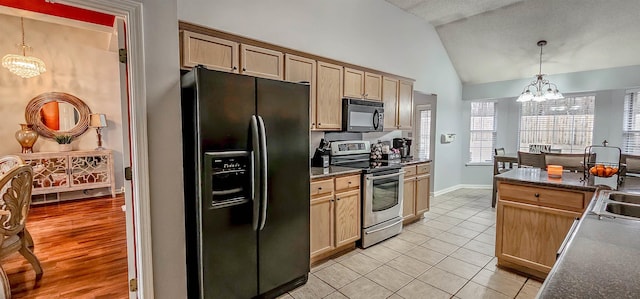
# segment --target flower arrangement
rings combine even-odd
[[[73,140],[73,136],[69,135],[56,135],[54,138],[57,143],[60,144],[71,144],[72,140]]]

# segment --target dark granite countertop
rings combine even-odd
[[[640,221],[620,219],[602,218],[590,212],[594,202],[592,202],[579,223],[567,246],[548,276],[538,294],[538,298],[638,298],[640,294],[640,285],[638,281],[640,265]]]
[[[585,191],[594,191],[603,184],[615,182],[615,178],[608,178],[606,179],[590,177],[589,179],[582,181],[583,173],[564,172],[561,178],[549,178],[547,172],[543,170],[534,168],[516,168],[495,176],[496,180],[501,181],[507,181],[523,183],[534,185],[561,188]],[[640,192],[640,178],[636,177],[625,177],[622,184],[616,190],[623,191]]]
[[[352,174],[359,174],[363,171],[361,169],[348,167],[336,166],[330,166],[326,168],[318,167],[311,167],[310,174],[310,178],[315,179],[333,176],[339,175]]]

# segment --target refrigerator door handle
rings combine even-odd
[[[260,170],[260,198],[261,202],[260,205],[261,209],[260,224],[259,230],[262,230],[264,227],[266,222],[267,204],[267,172],[268,168],[267,157],[266,131],[263,119],[260,115],[257,116],[260,133],[260,163],[261,161]]]
[[[251,165],[251,170],[252,174],[251,179],[251,184],[253,207],[253,217],[252,226],[254,231],[257,231],[260,221],[260,200],[259,196],[260,192],[260,185],[256,186],[256,182],[261,182],[260,171],[257,171],[256,168],[260,168],[260,148],[258,122],[256,115],[252,115],[251,120],[251,128],[252,150],[253,157]]]

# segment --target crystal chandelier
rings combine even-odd
[[[34,57],[30,56],[26,56],[26,50],[30,47],[25,44],[24,39],[24,22],[21,16],[22,43],[17,46],[22,47],[22,55],[10,54],[5,55],[2,59],[2,66],[8,69],[13,73],[23,78],[29,78],[37,76],[46,71],[45,64],[41,59]]]
[[[517,98],[517,102],[526,102],[531,101],[540,102],[548,100],[557,99],[563,99],[564,97],[555,84],[552,83],[545,79],[541,71],[542,59],[542,49],[548,42],[544,40],[540,40],[537,44],[540,48],[540,55],[539,74],[536,75],[536,80],[527,85],[521,95]]]

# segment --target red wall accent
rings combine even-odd
[[[0,0],[0,5],[25,10],[51,15],[91,23],[112,27],[114,26],[115,16],[98,12],[56,3],[49,3],[44,0]]]

